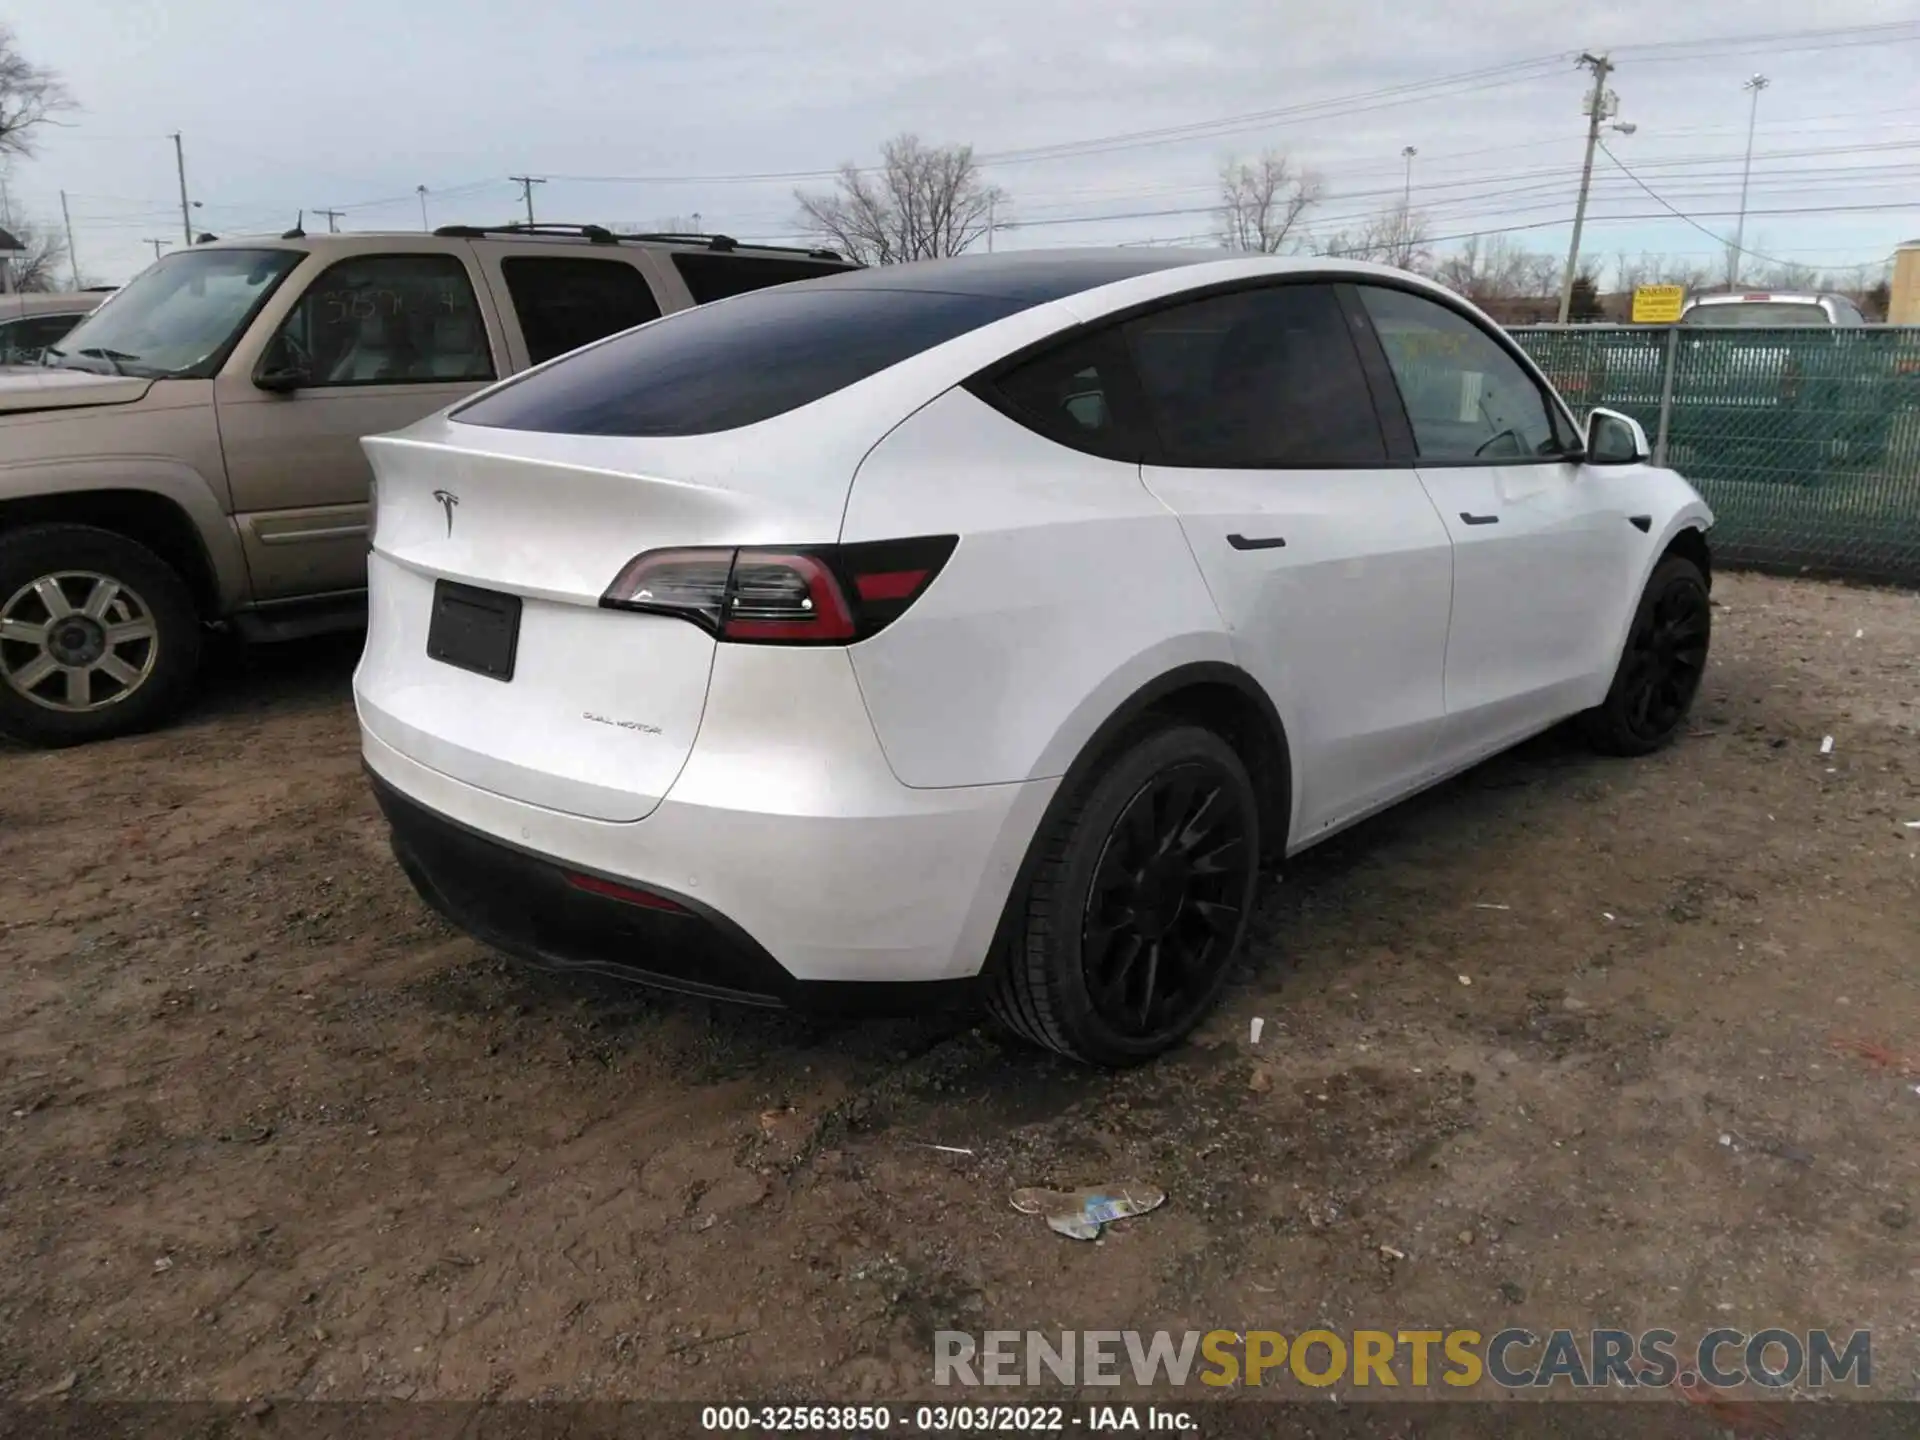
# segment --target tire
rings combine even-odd
[[[1697,565],[1683,557],[1671,556],[1658,563],[1638,603],[1607,699],[1580,718],[1588,742],[1602,754],[1636,756],[1651,753],[1670,742],[1686,719],[1705,671],[1711,636],[1711,607],[1706,579]]]
[[[1196,725],[1177,723],[1142,734],[1096,771],[1055,811],[1035,843],[1041,848],[1026,890],[1014,898],[999,954],[988,970],[985,999],[988,1012],[1014,1035],[1082,1062],[1113,1068],[1138,1064],[1176,1045],[1214,1006],[1244,940],[1258,875],[1259,809],[1246,766],[1222,737]]]
[[[145,730],[173,713],[189,694],[199,667],[203,631],[191,594],[179,574],[151,550],[117,533],[82,525],[45,523],[0,535],[0,733],[27,744],[51,748],[87,743]]]

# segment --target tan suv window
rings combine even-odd
[[[268,350],[274,362],[303,372],[310,387],[482,381],[496,377],[483,319],[465,266],[454,256],[425,254],[352,257],[330,266],[306,289]]]
[[[661,310],[641,272],[623,260],[576,257],[514,257],[503,260],[501,268],[525,339],[530,364],[536,365],[602,338],[661,317]]]

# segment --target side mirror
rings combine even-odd
[[[312,378],[307,366],[294,347],[288,343],[284,334],[278,334],[269,342],[253,374],[253,382],[257,388],[273,393],[288,394],[312,383]]]
[[[263,369],[256,371],[252,381],[260,390],[282,394],[289,394],[310,383],[310,377],[303,371],[288,369]]]
[[[1650,458],[1652,451],[1643,427],[1631,417],[1612,410],[1597,408],[1589,414],[1586,438],[1586,462],[1593,465],[1625,465],[1645,462]]]

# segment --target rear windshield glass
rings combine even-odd
[[[745,426],[797,409],[946,341],[1025,308],[1026,302],[989,296],[828,285],[772,288],[684,311],[559,360],[452,413],[461,423],[498,428],[583,435],[674,436],[712,433]]]
[[[1782,302],[1754,302],[1696,306],[1685,314],[1684,322],[1690,326],[1744,328],[1825,326],[1831,323],[1825,311],[1817,304]]]

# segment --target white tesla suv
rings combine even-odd
[[[1247,928],[1257,869],[1572,715],[1611,753],[1651,751],[1681,726],[1707,662],[1710,510],[1677,474],[1650,466],[1645,433],[1628,417],[1596,410],[1583,429],[1501,329],[1450,293],[1404,273],[1361,264],[1157,251],[1045,251],[870,269],[743,295],[627,331],[505,382],[404,432],[365,441],[377,477],[369,642],[354,683],[366,759],[400,862],[427,902],[492,946],[530,959],[766,1004],[921,1004],[942,991],[974,990],[1019,1035],[1097,1064],[1134,1063],[1174,1044],[1215,1003]]]

